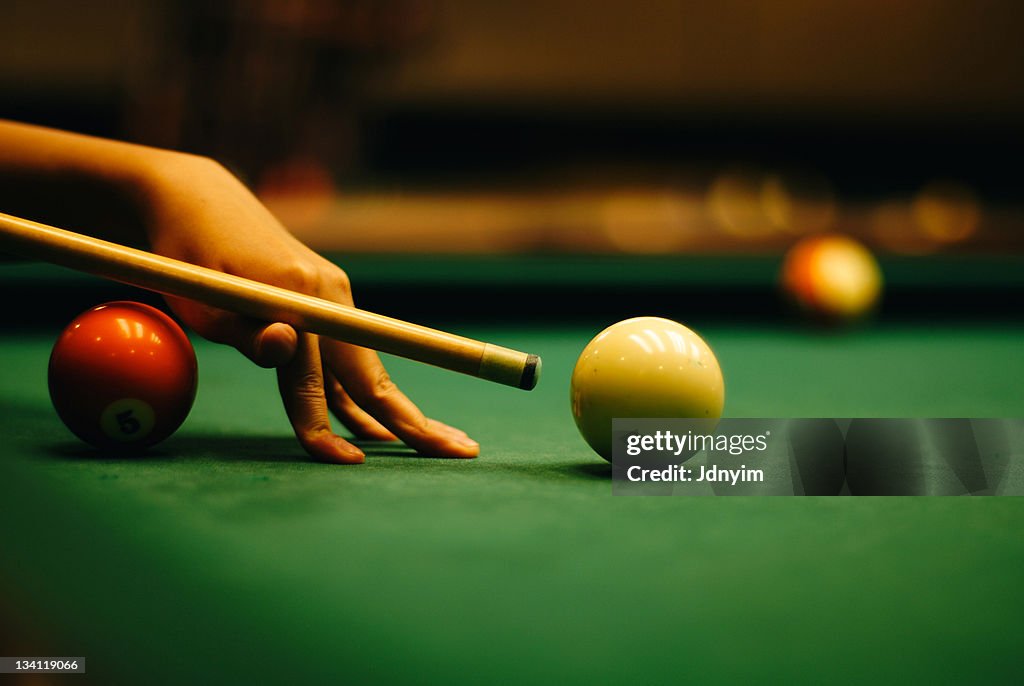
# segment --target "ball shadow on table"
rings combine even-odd
[[[138,453],[112,453],[95,448],[76,439],[61,426],[52,409],[46,406],[0,400],[0,412],[8,419],[8,425],[18,427],[17,435],[7,437],[8,447],[54,460],[110,461],[139,460],[148,464],[199,459],[232,462],[250,461],[256,463],[314,462],[306,454],[293,436],[283,434],[273,436],[236,434],[232,435],[192,432],[185,428],[165,441]],[[611,481],[612,466],[600,459],[590,462],[561,462],[549,465],[544,471],[582,479]],[[358,440],[347,438],[365,452],[369,462],[377,458],[438,459],[422,456],[403,443]],[[486,461],[487,455],[467,462]],[[491,462],[491,468],[502,468]],[[514,467],[519,472],[523,467]]]
[[[564,465],[560,465],[565,472],[575,475],[607,481],[611,479],[613,474],[613,468],[611,463],[602,461],[600,462],[575,463]]]
[[[148,463],[163,461],[186,461],[191,459],[263,462],[316,462],[307,455],[293,436],[263,436],[191,434],[173,437],[157,445],[140,450],[112,451],[99,449],[71,439],[41,444],[42,451],[50,457],[61,459],[101,461],[144,461]],[[378,458],[414,458],[431,459],[417,453],[411,448],[399,442],[355,441],[351,441],[363,450],[369,461]]]
[[[295,439],[287,436],[234,436],[191,434],[180,437],[173,437],[162,443],[139,450],[114,451],[96,448],[75,440],[46,443],[40,446],[49,457],[60,459],[90,461],[136,461],[145,463],[187,461],[195,459],[237,462],[245,461],[258,462],[296,462],[310,460]]]

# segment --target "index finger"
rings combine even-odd
[[[479,455],[479,445],[459,430],[425,416],[413,402],[394,384],[376,352],[369,349],[333,340],[321,339],[321,350],[325,364],[338,379],[355,402],[407,444],[422,454],[437,457],[471,458]]]
[[[310,455],[321,461],[356,464],[364,462],[365,456],[361,450],[334,433],[331,428],[324,390],[323,374],[317,336],[302,332],[298,336],[296,352],[291,361],[278,368],[278,382],[281,395],[286,411],[295,433],[301,444]]]

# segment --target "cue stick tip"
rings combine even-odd
[[[540,378],[542,364],[540,356],[533,354],[529,354],[524,365],[519,387],[525,390],[531,390],[535,388]]]
[[[485,344],[479,364],[479,369],[475,375],[481,378],[526,390],[531,390],[536,386],[540,376],[541,364],[540,357],[534,354],[529,354],[491,344]]]

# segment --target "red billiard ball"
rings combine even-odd
[[[781,272],[781,284],[787,298],[809,317],[820,322],[840,324],[858,321],[873,311],[879,301],[883,284],[882,274],[874,256],[864,245],[849,237],[835,234],[806,237],[787,251]]]
[[[61,420],[77,437],[103,449],[134,450],[151,446],[168,437],[181,425],[191,409],[197,387],[197,363],[195,353],[184,331],[166,313],[145,304],[122,301],[97,306],[81,314],[68,325],[57,340],[50,358],[48,375],[51,400]]]

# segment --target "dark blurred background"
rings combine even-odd
[[[0,7],[0,116],[212,155],[237,171],[299,236],[323,251],[482,253],[677,253],[778,251],[800,234],[837,229],[860,237],[884,254],[1002,253],[1024,249],[1019,202],[1024,112],[1024,50],[1018,1],[726,0],[719,2],[648,0],[637,2],[430,0],[117,0],[97,4],[65,0],[2,0]]]

